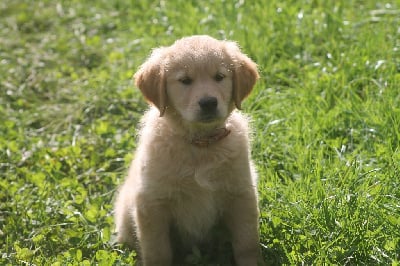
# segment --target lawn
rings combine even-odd
[[[0,8],[0,265],[126,265],[135,261],[135,253],[113,242],[113,202],[117,185],[121,183],[135,148],[138,120],[146,108],[146,104],[131,80],[132,75],[154,47],[171,44],[176,38],[196,34],[208,34],[217,38],[235,40],[259,66],[261,77],[250,97],[243,103],[243,110],[253,118],[253,156],[259,172],[260,228],[263,256],[272,265],[400,265],[400,3],[396,1],[325,1],[311,0],[293,1],[263,0],[245,1],[189,1],[101,0],[95,1],[1,0]],[[193,253],[193,265],[207,265],[201,254]]]

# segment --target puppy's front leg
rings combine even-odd
[[[232,240],[232,244],[236,265],[241,266],[257,266],[260,261],[259,237],[258,232],[258,211],[256,195],[250,192],[245,194],[235,196],[230,203],[230,208],[228,208],[225,218],[226,223],[231,233]]]
[[[162,205],[153,204],[149,205],[145,204],[140,204],[136,214],[137,234],[141,251],[140,254],[142,258],[143,266],[169,266],[172,262],[172,255],[170,239],[169,235],[170,221],[169,213],[166,207]]]

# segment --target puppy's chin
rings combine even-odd
[[[225,126],[225,122],[226,118],[218,117],[219,118],[207,119],[199,119],[192,121],[186,121],[186,127],[188,128],[192,135],[202,136],[203,135],[207,135],[214,132],[217,129],[226,127]]]
[[[219,115],[200,115],[192,122],[203,124],[206,126],[207,124],[211,124],[223,121],[222,117]]]
[[[200,112],[196,114],[194,113],[191,114],[186,112],[182,113],[174,108],[169,107],[166,111],[166,116],[171,117],[176,121],[180,121],[180,123],[189,134],[196,135],[206,135],[210,133],[219,128],[224,128],[226,119],[229,117],[230,113],[222,114],[222,112],[218,112],[215,114],[209,115],[205,115]]]

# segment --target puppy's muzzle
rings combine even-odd
[[[198,103],[200,107],[200,120],[205,121],[207,121],[215,119],[217,116],[217,112],[218,100],[216,99],[218,98],[206,96],[208,97],[204,97],[199,100]]]

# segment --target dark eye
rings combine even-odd
[[[217,73],[214,78],[217,82],[222,81],[225,77],[225,75],[221,73]]]
[[[178,80],[180,81],[180,82],[185,85],[189,85],[194,81],[190,78],[188,77],[184,77]]]

